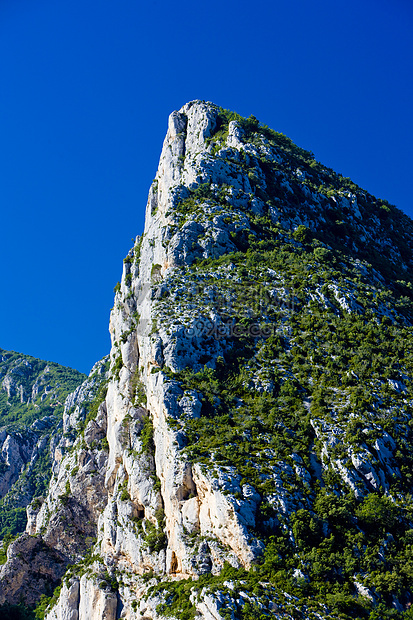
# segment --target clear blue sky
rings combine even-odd
[[[1,214],[0,272],[2,296],[0,306],[0,346],[69,365],[87,373],[94,362],[109,351],[108,323],[114,286],[121,276],[122,260],[131,245],[131,238],[141,232],[148,189],[156,170],[169,113],[193,98],[209,100],[247,116],[253,114],[262,122],[288,135],[300,146],[314,152],[317,159],[349,177],[376,196],[385,198],[412,216],[413,74],[413,6],[410,0],[258,0],[254,2],[211,0],[207,3],[124,0],[0,0],[0,178]]]

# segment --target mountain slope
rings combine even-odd
[[[34,497],[46,493],[50,475],[51,462],[50,455],[50,442],[61,422],[65,398],[84,380],[84,375],[75,370],[18,353],[0,349],[0,446],[0,539],[24,531],[26,523],[26,507]]]
[[[110,324],[112,342],[110,374],[105,397],[99,395],[84,429],[77,435],[73,424],[69,450],[57,449],[48,497],[30,522],[30,534],[71,565],[45,612],[47,619],[183,618],[366,618],[409,617],[412,598],[412,358],[412,221],[404,214],[318,163],[281,134],[208,103],[196,101],[171,114],[157,174],[150,190],[144,231],[124,261],[122,280],[117,286]],[[98,537],[86,554],[74,508],[83,503]],[[30,543],[24,536],[12,551],[0,578],[9,575],[19,547]],[[56,514],[64,515],[65,528],[56,539]],[[17,601],[21,591],[18,587],[6,600]]]
[[[48,379],[47,394],[53,391],[64,395],[63,377],[67,374],[77,388],[64,399],[64,406],[56,406],[51,416],[37,420],[29,427],[22,424],[18,427],[9,424],[9,446],[17,441],[21,453],[22,439],[34,437],[36,442],[27,466],[22,468],[17,480],[3,500],[1,516],[13,517],[14,531],[7,531],[3,541],[2,558],[4,564],[0,569],[0,606],[5,603],[16,605],[23,601],[30,605],[36,603],[42,594],[51,594],[59,584],[69,562],[79,560],[96,537],[96,511],[103,493],[103,479],[96,469],[105,467],[106,459],[105,442],[96,449],[97,439],[101,439],[104,433],[94,432],[94,451],[99,454],[97,466],[93,457],[84,451],[83,467],[61,469],[60,473],[65,479],[52,508],[49,509],[53,490],[61,481],[59,477],[60,463],[65,454],[69,456],[75,439],[83,430],[88,420],[96,417],[95,399],[102,400],[106,387],[107,357],[95,364],[89,376],[79,386],[79,379],[85,377],[81,373],[20,355],[17,368],[28,359],[32,369],[38,365],[43,368],[34,385],[39,385],[45,375]],[[69,501],[68,475],[73,476],[73,489],[79,490],[79,501]],[[38,522],[40,536],[36,536],[36,521],[40,509],[43,513],[43,522]],[[25,529],[27,533],[14,540],[10,535]],[[15,466],[20,465],[14,450],[10,462]],[[89,484],[93,476],[93,488],[84,488],[85,476]],[[57,374],[59,382],[52,381],[53,374]],[[39,428],[42,432],[39,440]],[[90,434],[85,437],[90,441]]]

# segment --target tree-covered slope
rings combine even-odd
[[[52,362],[48,362],[23,354],[0,349],[0,378],[1,382],[0,401],[0,423],[3,427],[9,423],[17,423],[23,425],[28,425],[46,415],[52,415],[61,416],[66,396],[73,391],[87,376],[76,370]]]
[[[250,534],[265,544],[265,551],[250,579],[254,583],[269,581],[303,600],[314,597],[341,611],[368,618],[369,598],[391,607],[395,598],[406,605],[410,601],[413,575],[412,482],[413,437],[412,432],[412,328],[408,319],[412,306],[391,292],[369,265],[352,260],[333,249],[320,260],[315,241],[296,242],[297,235],[262,222],[252,230],[257,234],[246,252],[237,252],[197,265],[179,275],[187,289],[192,281],[196,293],[187,299],[197,311],[187,330],[204,338],[202,368],[165,372],[182,394],[200,399],[199,417],[183,417],[170,423],[185,435],[185,450],[193,463],[200,463],[219,479],[221,470],[230,472],[235,490],[235,500],[247,499],[252,489],[260,495],[255,517],[250,524]],[[171,294],[158,304],[159,324],[167,331],[170,318]],[[221,353],[211,365],[205,334],[220,338]],[[211,291],[219,297],[219,306],[210,301]],[[183,304],[181,287],[174,303]]]
[[[26,523],[26,507],[34,497],[45,495],[51,475],[51,465],[50,442],[61,424],[66,397],[85,379],[85,375],[75,370],[19,353],[0,349],[0,539],[7,539],[24,530]]]

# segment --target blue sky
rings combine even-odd
[[[298,145],[314,152],[317,159],[413,216],[412,191],[413,5],[406,0],[311,0],[212,1],[208,3],[123,0],[2,0],[0,4],[0,185],[1,212],[0,274],[2,297],[0,305],[0,346],[54,361],[88,372],[93,363],[109,351],[108,323],[114,287],[121,274],[122,261],[132,243],[131,238],[142,232],[147,192],[155,174],[169,113],[191,99],[209,100],[247,116],[254,114],[260,121],[290,136]]]

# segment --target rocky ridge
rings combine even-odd
[[[412,359],[408,343],[411,338],[412,221],[405,215],[323,166],[281,134],[208,103],[195,100],[170,116],[157,174],[149,193],[144,232],[126,257],[110,320],[112,345],[106,395],[99,392],[81,430],[75,395],[66,408],[63,435],[54,449],[53,474],[45,501],[30,506],[27,535],[11,545],[1,575],[4,599],[15,603],[29,582],[34,584],[25,600],[33,604],[45,586],[39,567],[32,573],[18,562],[21,545],[49,555],[47,581],[52,584],[64,577],[44,613],[48,620],[154,619],[166,617],[217,619],[265,617],[285,618],[392,617],[406,613],[413,598],[410,587],[411,563],[411,395]],[[11,584],[11,574],[21,575]]]

